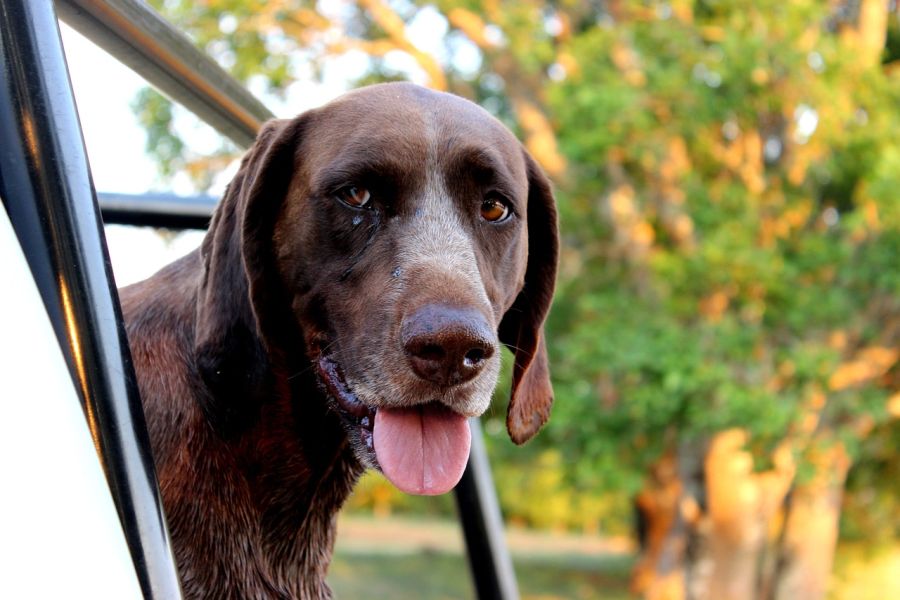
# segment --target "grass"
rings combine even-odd
[[[887,598],[900,598],[900,544],[873,546],[858,542],[846,542],[839,545],[835,558],[834,573],[830,581],[829,600],[881,600]]]
[[[339,525],[335,556],[328,578],[337,598],[349,600],[458,600],[475,598],[460,532],[456,523],[447,521],[344,516]],[[633,549],[627,541],[594,537],[531,532],[513,529],[507,532],[507,539],[514,561],[519,589],[523,600],[590,599],[628,600],[628,580],[633,561]],[[843,542],[838,547],[828,600],[880,600],[884,598],[900,598],[900,544],[874,548],[866,544]]]
[[[338,599],[445,600],[471,599],[475,597],[459,534],[454,523],[392,519],[386,521],[352,519],[341,522],[334,561],[329,572],[329,581]],[[522,600],[579,599],[585,600],[599,598],[616,600],[628,598],[628,575],[633,560],[630,553],[602,548],[588,540],[582,543],[550,534],[529,534],[514,532],[508,535]]]

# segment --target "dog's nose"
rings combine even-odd
[[[472,379],[480,372],[487,361],[496,351],[496,337],[481,312],[473,309],[459,308],[436,304],[428,304],[416,310],[403,319],[401,326],[401,342],[414,372],[421,378],[443,386],[456,385]]]

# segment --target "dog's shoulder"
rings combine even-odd
[[[197,291],[203,267],[197,250],[166,266],[146,280],[124,287],[119,291],[126,332],[157,465],[161,465],[172,450],[182,443],[176,439],[179,433],[185,431],[185,422],[200,419],[196,403],[190,401],[199,386],[193,353],[194,319]]]
[[[147,279],[121,288],[119,294],[124,318],[129,337],[136,333],[138,339],[129,342],[151,341],[152,337],[145,332],[149,328],[162,331],[183,328],[192,323],[197,290],[202,273],[200,253],[196,250],[167,265]]]

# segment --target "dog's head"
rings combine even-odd
[[[409,492],[440,493],[456,484],[468,455],[469,434],[465,418],[485,412],[499,373],[501,342],[516,355],[507,424],[516,444],[530,439],[548,418],[552,397],[542,327],[552,298],[558,253],[556,213],[549,183],[528,153],[504,126],[476,105],[460,98],[406,84],[387,84],[361,89],[291,120],[267,122],[228,189],[202,248],[205,270],[198,306],[196,348],[199,369],[210,388],[227,395],[259,378],[267,363],[291,363],[291,352],[301,352],[312,365],[333,409],[342,416],[347,434],[363,464],[381,467],[396,485]]]

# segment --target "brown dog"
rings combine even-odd
[[[456,484],[467,460],[470,439],[466,418],[485,412],[497,379],[501,341],[514,351],[515,363],[507,426],[517,444],[531,438],[548,418],[552,397],[541,330],[553,293],[558,251],[556,213],[549,184],[527,152],[500,123],[469,101],[404,83],[367,87],[291,120],[270,122],[264,127],[225,194],[201,248],[141,283],[122,289],[123,309],[184,592],[189,598],[329,598],[325,577],[333,546],[336,514],[365,467],[380,468],[400,489],[413,493],[444,493]]]

